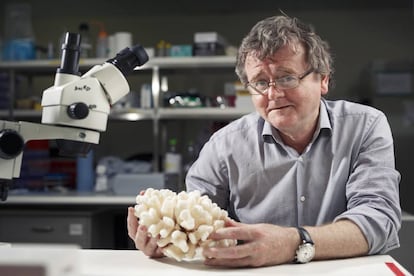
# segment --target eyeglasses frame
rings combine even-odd
[[[272,86],[274,86],[274,88],[278,88],[275,81],[270,81],[272,82],[268,82],[268,88],[264,91],[263,92],[259,90],[255,87],[249,82],[246,84],[246,88],[249,87],[251,88],[259,94],[254,94],[250,92],[251,95],[259,95],[266,96],[267,94],[267,90]],[[299,75],[290,75],[297,77],[298,81],[298,83],[296,86],[288,88],[281,88],[284,89],[293,89],[297,88],[302,80],[313,72],[314,72],[314,69],[312,68]]]

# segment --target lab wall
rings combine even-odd
[[[379,61],[388,62],[396,61],[408,64],[410,71],[414,53],[414,16],[411,1],[364,1],[364,5],[356,1],[344,1],[348,3],[330,3],[334,1],[256,1],[246,4],[235,1],[148,1],[99,1],[91,0],[57,1],[47,0],[41,1],[28,0],[24,1],[5,1],[0,4],[0,36],[3,36],[5,7],[6,3],[23,2],[31,4],[33,27],[36,43],[45,46],[50,42],[58,47],[58,42],[63,32],[68,31],[76,32],[80,22],[102,21],[109,34],[121,31],[127,31],[132,33],[134,43],[139,43],[147,47],[155,47],[158,41],[165,40],[175,44],[191,44],[194,32],[205,31],[217,31],[236,47],[242,38],[255,23],[262,18],[280,13],[279,8],[288,15],[298,17],[307,22],[312,23],[318,33],[330,43],[335,62],[334,84],[327,98],[353,100],[371,104],[379,108],[392,118],[390,121],[396,143],[397,166],[400,170],[402,175],[401,189],[404,209],[414,213],[414,204],[411,198],[414,194],[414,176],[411,158],[414,154],[414,148],[411,144],[414,133],[414,126],[405,120],[406,116],[404,106],[413,100],[413,93],[406,95],[379,96],[372,85],[372,64]],[[144,129],[147,133],[152,131],[151,124],[139,123],[125,127],[126,122],[111,122],[97,151],[97,156],[118,154],[122,157],[126,157],[133,152],[147,152],[152,146],[151,136],[142,135]],[[34,90],[21,92],[39,94],[53,83],[53,77],[44,76],[33,80]],[[132,89],[138,90],[143,80],[134,80],[131,84]],[[97,26],[91,25],[91,37],[96,37],[99,30]],[[184,130],[188,132],[196,131],[189,125]]]
[[[174,44],[191,44],[194,32],[207,31],[217,31],[236,47],[242,38],[257,21],[265,17],[281,13],[279,9],[291,16],[298,17],[314,26],[317,32],[330,43],[335,60],[336,73],[335,78],[336,86],[329,95],[333,98],[350,98],[357,99],[365,96],[366,91],[361,91],[361,76],[374,60],[412,60],[414,45],[413,25],[414,16],[410,5],[382,4],[391,1],[365,1],[369,4],[362,7],[353,1],[345,1],[352,3],[345,6],[341,4],[327,4],[331,1],[308,1],[316,4],[306,4],[301,1],[256,1],[248,6],[230,5],[236,1],[208,1],[208,3],[188,1],[130,1],[126,0],[105,2],[92,0],[56,1],[47,0],[41,1],[28,0],[24,1],[8,1],[0,4],[0,14],[4,15],[6,3],[22,2],[31,4],[33,28],[37,44],[45,46],[50,42],[57,46],[63,32],[69,31],[77,32],[80,22],[102,22],[109,34],[121,31],[132,32],[134,43],[139,43],[147,47],[154,47],[161,39]],[[93,38],[96,38],[99,30],[98,26],[92,23],[90,30]],[[4,20],[0,20],[0,31],[4,29]]]

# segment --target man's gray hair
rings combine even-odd
[[[285,15],[270,17],[258,22],[244,38],[238,50],[235,73],[239,76],[241,83],[246,84],[248,81],[245,71],[245,62],[248,54],[254,54],[258,59],[262,60],[271,57],[282,47],[288,45],[294,46],[301,43],[305,49],[306,58],[310,68],[314,69],[316,73],[332,77],[333,71],[333,60],[331,56],[328,43],[320,38],[314,31],[313,27],[302,22],[296,18],[292,18]]]

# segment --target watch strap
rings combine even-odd
[[[301,227],[297,227],[298,233],[299,231],[300,238],[303,244],[304,243],[308,243],[313,245],[314,244],[312,239],[309,233],[305,228]]]
[[[315,252],[314,242],[312,240],[310,235],[307,230],[302,227],[297,227],[297,228],[301,241],[297,250],[296,249],[295,262],[298,263],[307,263],[311,261],[314,258]]]

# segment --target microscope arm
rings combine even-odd
[[[48,140],[61,139],[87,143],[98,144],[100,133],[96,131],[89,130],[70,127],[66,127],[26,122],[20,122],[0,121],[0,154],[2,158],[0,161],[0,179],[12,179],[20,176],[20,172],[24,145],[27,141],[34,140]],[[11,144],[16,145],[14,148]]]

